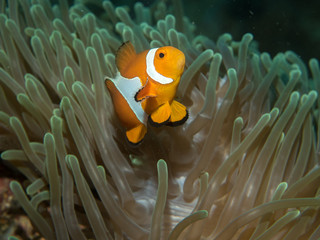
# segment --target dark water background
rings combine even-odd
[[[197,27],[196,33],[205,35],[215,40],[223,33],[230,33],[235,40],[240,40],[243,34],[249,32],[253,34],[255,39],[258,43],[261,52],[268,52],[273,56],[277,53],[292,50],[298,54],[306,63],[312,58],[320,59],[320,0],[314,0],[307,1],[297,0],[279,0],[277,1],[271,0],[182,0],[185,14]],[[112,0],[115,6],[128,5],[132,8],[136,1],[120,0]],[[150,6],[155,1],[140,1],[146,6]],[[172,1],[164,1],[169,5]]]

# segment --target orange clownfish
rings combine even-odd
[[[179,50],[170,46],[150,49],[137,54],[133,45],[129,42],[125,42],[118,50],[116,54],[116,64],[118,71],[115,78],[106,78],[106,85],[111,95],[115,111],[122,124],[126,129],[126,137],[130,143],[137,144],[142,141],[147,131],[147,120],[154,126],[166,125],[175,126],[182,124],[188,119],[188,113],[186,107],[182,104],[174,100],[176,92],[185,64],[185,55]]]

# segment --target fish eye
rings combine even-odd
[[[164,53],[160,52],[162,53],[159,53],[159,57],[162,58],[165,56]]]

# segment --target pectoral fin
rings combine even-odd
[[[188,112],[185,106],[177,101],[173,100],[173,101],[171,104],[171,109],[172,113],[171,114],[170,121],[166,124],[169,126],[177,126],[183,124],[188,118]]]
[[[126,132],[126,136],[129,142],[136,145],[140,143],[143,139],[147,131],[147,129],[145,125],[141,124],[136,127],[128,130]]]
[[[149,116],[149,120],[150,124],[157,127],[162,125],[168,122],[170,118],[172,111],[171,113],[171,108],[168,102],[166,102],[166,103],[162,105],[158,108],[152,113]]]
[[[155,88],[156,89],[151,83],[152,82],[147,82],[145,86],[136,93],[135,98],[136,101],[141,101],[145,99],[145,98],[152,97],[156,97],[157,95]]]

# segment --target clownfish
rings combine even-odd
[[[116,54],[116,65],[118,70],[115,78],[106,78],[106,85],[110,93],[113,103],[115,111],[121,123],[126,129],[126,137],[129,142],[136,145],[142,141],[147,131],[147,121],[154,126],[159,126],[163,125],[176,126],[183,124],[188,119],[188,113],[186,107],[182,104],[174,100],[179,82],[185,66],[185,56],[181,51],[173,47],[168,46],[146,50],[137,54],[131,42],[126,42],[120,46]]]

